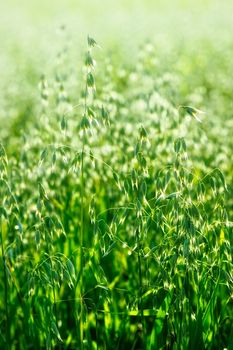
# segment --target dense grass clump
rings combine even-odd
[[[88,36],[87,47],[82,67],[76,70],[66,49],[61,51],[51,73],[41,75],[38,95],[30,93],[28,98],[17,98],[15,114],[7,104],[3,109],[9,118],[1,134],[0,159],[0,234],[1,244],[0,297],[0,349],[184,349],[233,349],[232,199],[232,137],[232,112],[228,108],[232,103],[233,83],[225,77],[232,65],[228,55],[232,48],[226,45],[226,54],[218,61],[218,49],[205,43],[200,48],[202,56],[198,75],[196,71],[196,57],[191,48],[178,45],[169,58],[166,51],[158,54],[157,47],[148,42],[142,46],[138,56],[119,63],[117,59],[109,60],[93,38]],[[213,69],[224,85],[217,85],[213,75]],[[214,59],[207,63],[206,58],[212,55]],[[100,64],[96,65],[95,56],[99,56]]]

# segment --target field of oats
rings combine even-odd
[[[1,45],[0,74],[0,349],[8,350],[47,349],[113,350],[160,350],[233,349],[233,186],[233,24],[232,19],[233,5],[230,0],[219,1],[97,0],[18,1],[10,0],[0,4],[0,39]]]

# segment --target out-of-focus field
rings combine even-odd
[[[233,176],[233,38],[233,1],[150,1],[96,1],[25,1],[8,0],[0,5],[0,212],[0,349],[152,349],[233,349],[233,268],[232,264]]]

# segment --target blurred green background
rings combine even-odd
[[[1,78],[0,83],[1,94],[0,99],[1,119],[16,120],[19,109],[23,115],[26,109],[31,108],[38,93],[37,87],[41,74],[49,75],[53,69],[58,53],[66,46],[69,52],[69,64],[81,69],[87,34],[94,36],[103,49],[98,52],[96,57],[99,65],[104,64],[104,60],[109,57],[119,64],[127,63],[134,66],[142,46],[148,41],[154,43],[157,51],[156,57],[169,72],[178,70],[180,77],[184,77],[183,94],[191,93],[191,89],[206,83],[206,79],[211,80],[211,85],[218,84],[218,89],[224,90],[224,94],[230,94],[232,90],[231,84],[228,78],[232,67],[231,63],[233,23],[232,19],[233,7],[233,0],[191,0],[154,0],[120,0],[116,1],[110,0],[76,0],[43,0],[39,1],[20,0],[1,1],[0,8],[0,40],[1,44],[0,67]],[[9,133],[5,124],[5,130],[0,132],[0,136],[5,132],[5,136]],[[216,99],[210,99],[212,110]],[[222,100],[217,111],[221,114]],[[67,27],[65,32],[59,29],[63,26]],[[186,91],[189,86],[190,91]]]
[[[175,86],[180,100],[175,103],[189,103],[206,111],[206,118],[210,122],[204,126],[225,148],[224,142],[229,143],[232,129],[233,104],[232,100],[233,86],[230,78],[233,67],[232,57],[233,47],[233,23],[232,19],[233,0],[205,0],[117,0],[49,0],[7,0],[0,3],[0,40],[1,44],[0,67],[1,78],[0,83],[0,123],[5,126],[0,129],[0,137],[5,140],[9,151],[14,148],[11,144],[20,142],[19,137],[33,115],[37,115],[38,99],[38,85],[41,75],[54,76],[59,53],[67,49],[65,66],[76,77],[83,64],[83,55],[86,45],[86,38],[88,34],[94,37],[103,49],[96,51],[97,71],[105,70],[106,60],[110,59],[119,71],[126,63],[133,69],[146,42],[152,42],[155,46],[154,56],[158,63],[157,69],[160,73],[167,72],[179,78],[179,83]],[[228,161],[222,168],[231,166],[233,160],[229,154]],[[75,78],[77,86],[81,80]],[[59,30],[64,26],[66,31]],[[221,128],[222,136],[218,135]]]
[[[31,0],[9,0],[0,2],[0,31],[1,53],[0,57],[1,85],[2,89],[10,78],[15,79],[15,75],[19,74],[17,68],[24,69],[24,64],[36,67],[42,71],[53,62],[55,54],[61,45],[58,28],[62,25],[66,26],[75,50],[79,50],[85,43],[86,34],[93,35],[105,49],[118,46],[125,55],[130,51],[133,61],[133,55],[145,38],[154,41],[163,48],[170,50],[177,41],[181,40],[195,47],[198,40],[206,38],[222,48],[224,42],[232,41],[233,23],[232,18],[233,4],[231,0],[195,0],[190,1],[186,0],[146,0],[142,1],[136,0],[120,0],[116,1],[110,0],[75,0],[49,0]]]
[[[6,53],[15,48],[27,51],[33,55],[37,52],[46,49],[46,54],[49,46],[52,51],[56,43],[56,32],[60,25],[66,25],[69,32],[77,45],[89,33],[97,37],[102,45],[118,43],[123,47],[133,47],[146,38],[170,43],[174,37],[186,40],[192,40],[205,37],[211,38],[215,41],[229,40],[233,29],[232,15],[233,11],[233,2],[229,0],[220,1],[202,0],[191,1],[185,0],[152,0],[120,0],[116,1],[110,0],[85,0],[75,1],[68,0],[32,1],[26,0],[18,1],[9,0],[0,2],[0,30],[2,51]]]

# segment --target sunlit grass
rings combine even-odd
[[[148,13],[148,29],[152,24],[152,1],[144,4],[129,1],[123,5],[120,1],[110,11],[109,4],[93,2],[93,7],[79,6],[91,18],[83,20],[86,26],[77,35],[83,39],[79,44],[71,26],[61,26],[59,15],[52,20],[49,12],[54,10],[53,1],[40,13],[30,4],[26,12],[21,9],[25,27],[34,28],[22,44],[9,35],[5,41],[5,55],[0,62],[6,70],[0,83],[6,85],[1,97],[0,162],[0,278],[0,349],[194,349],[231,349],[233,336],[232,320],[232,213],[232,129],[232,45],[230,37],[226,35],[222,41],[214,40],[214,34],[202,32],[202,20],[207,17],[210,24],[219,6],[210,2],[198,2],[195,16],[201,15],[196,29],[191,29],[181,38],[187,23],[183,18],[176,36],[172,33],[172,24],[164,35],[160,31],[157,38],[148,34],[145,20]],[[99,35],[101,44],[88,35],[86,44],[83,34],[96,13],[100,13],[105,5],[107,13],[116,11],[116,19],[105,14],[106,33],[92,25],[93,32]],[[43,18],[56,27],[54,43],[43,44],[38,35],[39,31],[31,24],[33,17],[38,24]],[[116,40],[115,24],[124,24],[132,11],[132,27],[127,36],[121,33]],[[175,23],[191,9],[186,2],[177,1]],[[158,2],[159,14],[165,16],[169,3]],[[71,18],[76,5],[71,2],[66,18]],[[144,21],[134,23],[141,9]],[[164,29],[171,18],[168,10],[166,18],[163,23]],[[3,6],[16,8],[13,1]],[[65,4],[58,2],[57,13]],[[137,38],[137,23],[142,33]],[[28,22],[27,13],[33,16]],[[32,41],[38,37],[38,44]]]

